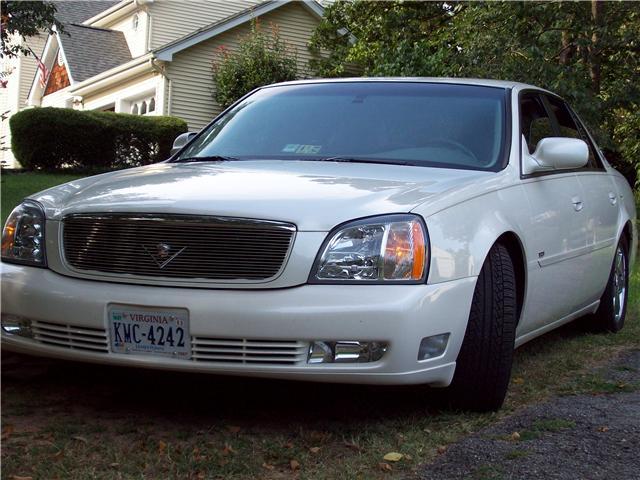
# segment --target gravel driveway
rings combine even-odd
[[[595,372],[589,383],[593,392],[612,391],[616,393],[592,393],[557,397],[544,403],[531,406],[499,423],[485,429],[452,446],[433,463],[425,466],[420,470],[419,475],[422,480],[452,479],[640,479],[640,349],[623,354],[612,365]]]

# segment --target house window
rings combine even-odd
[[[147,103],[148,102],[144,101],[141,103],[140,114],[143,115],[147,113]]]
[[[152,97],[149,102],[148,111],[150,113],[155,111],[155,98]]]
[[[135,14],[132,19],[132,27],[133,31],[138,31],[140,22],[140,19],[138,14]]]
[[[131,110],[131,114],[136,115],[138,115],[138,106],[137,104],[133,104]]]

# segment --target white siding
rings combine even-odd
[[[9,122],[10,117],[27,106],[27,100],[29,91],[37,69],[37,63],[33,55],[25,56],[20,55],[18,58],[2,59],[1,66],[2,71],[7,71],[13,69],[8,79],[8,87],[0,89],[0,111],[6,118],[0,122],[0,162],[9,167],[18,167],[10,148],[11,140]],[[25,43],[40,57],[47,37],[44,33],[28,38]]]
[[[151,20],[151,35],[150,48],[153,50],[193,32],[198,29],[210,24],[220,21],[241,11],[260,3],[260,0],[157,0],[147,5]]]
[[[19,107],[21,109],[25,108],[27,104],[28,95],[37,70],[37,63],[34,57],[31,55],[27,57],[21,57],[20,80]],[[29,37],[26,42],[31,49],[40,57],[43,51],[47,38],[47,34],[40,34],[33,37]]]
[[[135,11],[113,22],[105,24],[102,28],[106,28],[123,32],[129,48],[132,57],[134,58],[147,53],[147,33],[149,14],[140,8]],[[138,24],[137,29],[134,29],[134,17],[138,17]]]
[[[167,72],[171,82],[171,97],[170,114],[184,119],[188,122],[190,130],[199,130],[213,119],[221,110],[213,99],[212,61],[217,58],[216,50],[222,46],[232,51],[236,49],[242,37],[250,32],[250,24],[246,23],[220,35],[175,54],[172,62],[167,63]],[[296,54],[301,77],[309,76],[308,63],[310,56],[307,45],[319,21],[318,17],[313,14],[304,6],[298,3],[290,3],[259,17],[263,29],[269,29],[272,24],[278,26],[281,38],[286,42],[289,50]]]

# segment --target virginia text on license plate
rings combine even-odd
[[[191,355],[188,311],[184,309],[176,309],[146,308],[130,306],[110,305],[108,309],[108,318],[111,346],[111,350],[115,353],[160,355],[184,359],[188,359]]]

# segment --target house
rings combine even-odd
[[[314,0],[194,0],[187,2],[176,0],[124,0],[116,1],[58,2],[57,18],[64,24],[64,32],[28,38],[29,46],[40,56],[48,74],[44,79],[33,58],[23,57],[16,60],[19,65],[11,74],[7,88],[0,90],[0,110],[10,115],[23,108],[45,106],[121,112],[139,115],[171,115],[186,119],[190,130],[198,131],[222,110],[213,98],[212,62],[217,58],[217,51],[221,45],[232,52],[237,48],[242,37],[250,32],[252,19],[259,19],[262,26],[277,25],[280,35],[297,59],[301,77],[310,76],[308,62],[311,57],[307,45],[324,12],[322,6]],[[2,150],[0,159],[10,165],[14,164],[10,150]],[[3,118],[1,135],[8,144],[8,121]]]

